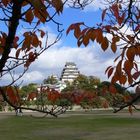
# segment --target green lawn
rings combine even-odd
[[[0,140],[139,140],[140,138],[140,118],[136,118],[128,115],[129,116],[118,115],[104,114],[106,115],[93,113],[74,114],[70,115],[70,112],[68,115],[64,117],[54,118],[51,117],[47,118],[34,118],[30,116],[24,116],[20,117],[12,116],[5,118],[0,119]]]

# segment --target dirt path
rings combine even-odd
[[[97,111],[98,110],[94,111],[86,111],[88,112],[82,111],[74,111],[66,112],[65,114],[61,114],[61,115],[57,117],[68,117],[72,116],[76,115],[74,116],[81,115],[90,115],[103,116],[101,115],[105,116],[109,116],[120,117],[125,117],[136,118],[140,118],[140,112],[138,112],[134,111],[132,115],[127,111],[122,111],[117,113],[113,113],[112,111],[105,110],[107,111],[99,111],[101,110]],[[0,112],[0,120],[3,119],[7,118],[11,116],[15,116],[15,112]],[[25,116],[28,116],[32,115],[37,117],[41,117],[45,115],[44,114],[36,112],[23,112],[24,117]],[[49,116],[49,115],[46,117],[51,117],[53,116]]]
[[[10,117],[10,116],[14,114],[7,112],[0,112],[0,120],[3,119]]]

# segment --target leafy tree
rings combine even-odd
[[[63,12],[64,6],[67,3],[76,8],[83,8],[93,0],[67,0],[63,2],[62,0],[0,0],[0,10],[1,14],[0,21],[3,28],[0,33],[0,74],[1,78],[7,74],[11,77],[11,81],[4,87],[0,87],[0,93],[3,97],[4,100],[16,109],[21,108],[20,99],[18,95],[18,91],[11,86],[22,77],[32,63],[45,51],[60,40],[62,33],[61,24],[56,20],[55,16],[59,16]],[[136,86],[136,98],[126,104],[120,108],[120,110],[128,106],[130,111],[133,103],[140,97],[140,88],[139,83],[140,85],[139,76],[140,78],[139,65],[137,59],[140,55],[140,44],[139,40],[140,26],[140,19],[139,0],[128,0],[130,1],[122,0],[104,0],[106,7],[102,12],[102,21],[94,26],[90,27],[82,22],[71,25],[67,30],[67,34],[72,30],[74,30],[74,34],[77,39],[78,46],[84,45],[87,46],[90,41],[95,41],[100,44],[101,48],[105,51],[109,47],[115,53],[119,48],[119,53],[118,57],[114,61],[116,62],[107,68],[106,73],[111,80],[112,84],[118,82],[123,85],[129,82],[129,87],[133,87]],[[44,32],[40,27],[42,24],[47,25],[48,22],[52,22],[57,26],[58,35],[54,41],[50,45],[48,42],[49,34]],[[24,31],[22,36],[19,36],[17,30],[23,27],[28,30]],[[20,67],[22,67],[22,72],[17,78],[15,75],[15,71]],[[42,41],[45,37],[46,41],[45,45],[43,47]],[[41,110],[37,110],[35,111],[45,112]],[[45,111],[46,113],[53,113]],[[125,26],[127,28],[124,30]]]
[[[94,91],[96,90],[94,89],[96,89],[98,84],[100,83],[100,79],[96,77],[92,76],[88,76],[80,74],[71,84],[67,84],[67,87],[62,91],[71,91],[79,89],[79,90]]]
[[[37,90],[37,84],[33,83],[30,83],[30,84],[23,86],[20,88],[19,93],[22,97],[27,97],[28,94],[32,92],[36,92]]]
[[[122,0],[104,0],[104,3],[108,5],[102,11],[102,16],[101,14],[102,22],[90,27],[83,22],[76,23],[71,25],[67,31],[67,35],[70,31],[74,31],[75,38],[77,39],[77,45],[81,47],[82,44],[86,46],[88,45],[90,41],[94,42],[96,41],[101,47],[103,51],[106,51],[109,47],[115,55],[116,51],[119,54],[114,60],[115,63],[111,66],[108,67],[105,72],[109,79],[111,76],[111,81],[113,84],[117,82],[121,84],[122,85],[129,84],[128,88],[131,87],[136,87],[136,90],[137,94],[135,98],[125,104],[125,105],[121,106],[119,110],[115,111],[116,112],[124,108],[125,107],[129,106],[130,113],[134,102],[140,98],[140,79],[139,81],[140,73],[139,67],[140,47],[140,13],[139,0],[128,0],[130,1]]]
[[[82,3],[76,0],[73,1],[69,0],[64,1],[60,0],[0,0],[0,14],[1,12],[0,20],[0,24],[4,27],[0,31],[0,74],[1,80],[3,76],[8,75],[11,77],[11,81],[4,87],[0,87],[0,93],[3,97],[6,102],[16,109],[21,108],[21,104],[15,103],[18,102],[19,98],[15,97],[18,95],[18,90],[14,90],[11,86],[22,77],[29,68],[32,63],[45,51],[59,41],[62,35],[61,23],[58,22],[55,17],[60,15],[63,12],[64,4],[72,2],[74,7],[80,7],[87,4],[85,0]],[[49,38],[49,34],[41,29],[41,25],[47,25],[49,22],[53,23],[56,27],[58,34],[56,38],[53,42],[49,43],[48,38]],[[18,77],[14,75],[20,66],[23,70]],[[41,112],[53,114],[51,112],[47,112],[40,110],[35,110]],[[19,29],[23,31],[21,36],[18,32]],[[46,40],[45,44],[42,43],[42,40]],[[35,109],[30,108],[31,110]],[[29,111],[29,108],[25,108],[28,109]]]
[[[96,77],[92,76],[88,76],[80,74],[71,84],[68,84],[66,88],[62,91],[62,96],[63,94],[64,99],[68,99],[71,103],[73,105],[79,105],[84,109],[89,109],[103,107],[108,107],[109,105],[109,103],[107,101],[104,97],[97,94],[98,85],[100,85],[100,79]]]
[[[97,89],[98,91],[98,96],[101,96],[108,100],[109,106],[110,106],[114,108],[117,108],[121,106],[122,105],[123,105],[128,102],[132,99],[129,91],[123,89],[125,88],[120,85],[116,83],[114,85],[111,83],[107,81],[105,81],[99,84]]]
[[[75,80],[62,91],[62,93],[68,96],[69,95],[67,94],[72,95],[68,97],[69,99],[72,103],[72,105],[75,104],[81,105],[84,109],[88,109],[104,107],[106,108],[108,107],[112,107],[115,109],[119,107],[129,101],[130,101],[131,97],[129,92],[124,90],[124,87],[116,83],[114,85],[111,83],[107,81],[101,82],[100,81],[98,78],[91,76],[79,75]],[[67,97],[65,98],[67,99]]]
[[[57,83],[59,81],[56,79],[57,78],[52,75],[50,76],[48,76],[48,78],[43,80],[43,83],[46,84],[52,84],[52,85]]]

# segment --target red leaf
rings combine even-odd
[[[36,34],[33,34],[32,39],[32,44],[35,48],[36,47],[39,45],[39,40]]]
[[[116,71],[118,76],[121,76],[122,74],[122,60],[120,60],[116,67]]]
[[[28,68],[30,65],[31,63],[28,59],[24,65],[24,67]]]
[[[95,30],[94,30],[96,37],[96,41],[100,44],[101,44],[102,49],[105,51],[107,49],[108,45],[108,41],[106,37],[103,37],[103,33],[101,29],[99,28]]]
[[[41,34],[41,38],[43,38],[45,34],[46,33],[42,30],[39,30]]]
[[[85,46],[87,46],[89,43],[89,36],[85,35],[84,37],[83,35],[83,40],[82,41]]]
[[[121,76],[119,80],[120,84],[124,84],[123,85],[126,83],[127,79],[125,75],[121,75]]]
[[[117,4],[113,4],[111,7],[112,10],[115,17],[116,17],[116,18],[118,22],[119,16],[119,12],[118,5]]]
[[[114,85],[110,85],[109,87],[109,91],[113,94],[116,94],[117,92],[116,87],[115,89]]]
[[[108,78],[112,75],[114,68],[113,67],[109,69],[108,74]]]
[[[118,80],[118,76],[116,76],[115,73],[111,80],[111,84],[112,82],[113,84],[117,82]]]
[[[96,30],[95,30],[91,28],[92,29],[86,28],[85,30],[87,31],[85,31],[87,35],[88,35],[90,40],[94,41],[96,38]],[[84,29],[82,32],[83,34]]]
[[[45,10],[44,10],[40,9],[42,10],[34,9],[33,14],[34,12],[34,15],[38,18],[40,22],[45,23],[47,18],[49,15],[49,13]],[[38,0],[38,1],[39,1],[40,0]],[[38,23],[39,25],[39,22]]]
[[[104,27],[108,33],[110,33],[110,29],[113,27],[111,25],[108,25],[104,26]]]
[[[128,83],[131,84],[133,83],[132,75],[130,74],[128,74]]]
[[[118,22],[121,27],[122,22],[123,22],[125,17],[125,13],[123,13],[121,17],[118,18]]]
[[[74,32],[74,36],[78,39],[80,35],[81,32],[80,27],[81,26],[76,26]]]
[[[80,26],[85,24],[82,22],[79,23],[71,24],[68,29],[67,28],[66,34],[70,34],[68,33],[72,30],[74,30],[79,27],[76,26]]]
[[[32,10],[28,10],[26,14],[25,15],[26,20],[30,23],[31,23],[34,17]]]
[[[113,67],[112,66],[108,66],[105,72],[105,75],[109,69]]]
[[[62,14],[63,8],[63,4],[62,0],[52,0],[52,4],[56,10],[56,12],[59,14],[60,11]]]
[[[136,72],[135,72],[132,77],[136,80],[137,80],[137,79],[140,75],[140,71]]]
[[[5,7],[8,5],[8,2],[9,4],[11,0],[1,0],[1,1]]]
[[[101,46],[104,51],[108,48],[109,44],[108,40],[105,36],[102,40]]]
[[[135,29],[135,33],[136,32],[140,30],[140,24],[138,24]]]
[[[16,60],[18,58],[21,50],[21,48],[17,50],[16,53]]]
[[[134,57],[136,53],[135,51],[135,47],[131,47],[127,49],[126,55],[129,60],[132,61],[134,60]]]
[[[124,62],[124,68],[123,68],[126,73],[129,74],[130,74],[133,67],[133,63],[131,61],[127,60]]]
[[[27,100],[30,101],[31,100],[35,100],[33,99],[37,98],[37,93],[33,92],[31,93],[29,93],[28,96]]]
[[[7,87],[7,88],[6,92],[9,99],[11,103],[15,105],[16,104],[17,106],[18,102],[19,104],[20,98],[18,94],[17,92],[16,94],[13,88],[14,87]]]
[[[115,53],[117,49],[116,44],[117,43],[112,43],[111,46],[112,51]]]
[[[17,35],[14,39],[13,44],[14,44],[14,48],[16,48],[17,50],[18,44],[19,43],[17,43],[19,39],[19,37]]]

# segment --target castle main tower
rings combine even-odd
[[[63,82],[68,82],[66,81],[70,82],[73,82],[74,79],[78,77],[80,73],[77,67],[76,68],[76,64],[72,62],[66,62],[65,67],[64,67],[62,72],[61,75],[60,80]]]

